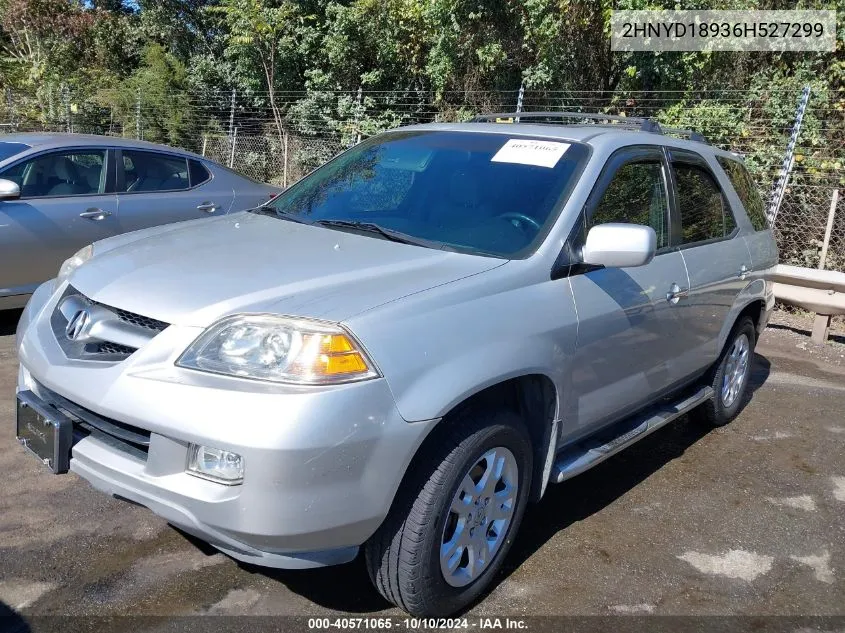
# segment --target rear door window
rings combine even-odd
[[[764,204],[757,188],[753,180],[745,167],[741,162],[718,155],[717,161],[727,175],[742,204],[747,215],[754,229],[758,231],[769,229]]]
[[[736,223],[724,196],[715,179],[709,171],[700,165],[681,163],[673,163],[677,197],[678,210],[680,214],[683,244],[690,244],[724,238],[730,236],[736,228]]]
[[[661,161],[630,162],[620,167],[605,190],[589,221],[588,228],[605,223],[626,223],[650,226],[654,229],[657,236],[657,248],[663,248],[669,244],[669,232],[667,190]]]
[[[191,187],[188,172],[188,162],[185,158],[152,152],[132,150],[122,150],[122,164],[124,175],[122,192],[131,193],[142,193],[185,190]]]

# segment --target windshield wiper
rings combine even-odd
[[[248,212],[275,217],[292,222],[304,224],[314,224],[314,222],[306,219],[296,214],[289,213],[268,205],[264,205],[248,210]]]
[[[330,228],[349,229],[376,234],[388,240],[407,244],[416,245],[439,250],[453,250],[447,245],[439,242],[416,237],[396,230],[383,227],[375,223],[347,220],[316,220],[314,224]]]

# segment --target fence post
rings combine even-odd
[[[200,154],[204,157],[206,156],[207,142],[207,135],[204,134],[203,137],[202,154]]]
[[[522,112],[524,95],[524,84],[521,84],[519,90],[516,108],[516,112],[518,113]],[[515,119],[515,122],[518,123],[520,122],[520,118],[518,115]]]
[[[16,129],[15,120],[15,111],[13,97],[11,88],[7,86],[6,91],[6,97],[9,114],[9,118],[10,126],[13,131]]]
[[[142,136],[141,129],[141,98],[140,87],[136,94],[136,139],[141,140]]]
[[[234,128],[232,137],[231,138],[231,149],[229,163],[229,168],[233,168],[235,153],[237,138],[237,132],[238,128]]]
[[[66,131],[68,133],[72,133],[73,131],[71,119],[70,98],[69,95],[69,91],[66,85],[62,85],[62,97],[64,104],[65,115]]]
[[[286,129],[283,136],[283,188],[286,189],[288,185],[288,134]]]
[[[770,226],[774,228],[776,218],[780,208],[794,160],[794,150],[800,131],[810,94],[810,86],[806,85],[803,90],[797,107],[795,120],[783,160],[781,172],[772,194],[767,215]]]
[[[229,120],[229,126],[228,135],[231,140],[233,135],[234,125],[235,106],[236,96],[236,91],[237,90],[233,89],[231,95],[230,115]]]
[[[823,270],[825,265],[830,241],[839,197],[839,188],[833,190],[829,212],[819,260],[818,269]],[[822,344],[826,341],[831,320],[831,315],[826,315],[817,313],[814,318],[811,341]]]
[[[360,115],[362,100],[362,88],[363,87],[359,86],[356,99],[355,118],[356,144],[361,143],[360,122]]]
[[[822,244],[818,269],[824,269],[833,227],[839,196],[839,188],[833,190],[825,232]]]

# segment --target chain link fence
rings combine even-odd
[[[274,94],[277,112],[270,110],[266,93],[242,94],[216,91],[170,94],[139,94],[102,90],[94,96],[77,97],[65,88],[45,86],[36,94],[21,94],[5,89],[0,101],[0,132],[47,131],[106,134],[161,142],[195,151],[257,180],[287,186],[355,142],[388,128],[415,123],[466,120],[481,112],[546,111],[598,112],[650,117],[665,125],[694,129],[705,135],[713,145],[743,154],[765,201],[769,198],[783,159],[801,88],[755,91],[610,93],[590,91],[469,91],[436,95],[411,91],[368,92],[360,91],[287,92]],[[795,162],[775,226],[782,262],[814,267],[818,262],[834,188],[845,190],[845,96],[816,89],[812,94],[795,152]],[[834,217],[826,268],[845,271],[845,194]]]
[[[285,132],[280,139],[278,135],[203,135],[200,153],[204,156],[229,167],[253,179],[285,187],[295,182],[308,173],[341,152],[345,148],[337,138],[311,137],[292,134]]]

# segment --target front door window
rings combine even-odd
[[[55,197],[100,194],[105,190],[106,150],[66,150],[42,155],[16,165],[2,173],[2,178],[15,182],[21,188],[21,198],[32,198]]]

